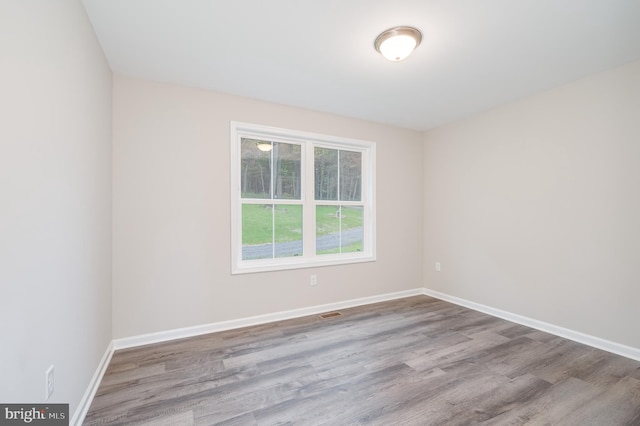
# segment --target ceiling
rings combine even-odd
[[[191,86],[418,130],[426,130],[537,92],[564,84],[590,74],[640,59],[640,1],[632,0],[280,0],[82,0],[112,70],[120,74]],[[383,30],[398,25],[412,25],[423,32],[423,42],[409,58],[401,62],[389,62],[373,49],[374,38]]]

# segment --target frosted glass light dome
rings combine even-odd
[[[374,43],[376,50],[382,54],[387,59],[391,61],[400,61],[408,57],[421,42],[422,36],[419,30],[411,27],[395,27],[385,31],[378,36]]]

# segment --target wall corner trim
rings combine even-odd
[[[114,352],[114,344],[112,340],[106,349],[106,350],[81,400],[70,421],[70,425],[75,426],[80,426],[83,422],[104,375]]]
[[[636,348],[625,345],[555,325],[499,309],[477,303],[444,293],[429,289],[423,288],[422,294],[484,313],[545,332],[618,355],[635,360],[640,361],[640,348]]]

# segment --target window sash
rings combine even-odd
[[[232,274],[344,264],[359,262],[375,261],[375,143],[309,133],[236,122],[231,122],[231,224]],[[301,146],[301,199],[255,198],[243,198],[241,191],[241,138],[265,140],[276,142],[297,144]],[[302,205],[303,252],[301,256],[246,260],[242,258],[242,204]],[[357,152],[361,153],[361,164],[360,201],[333,200],[316,200],[314,184],[314,153],[315,147]],[[316,254],[316,209],[318,205],[362,207],[363,217],[363,251],[331,254]]]

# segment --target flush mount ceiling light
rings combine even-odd
[[[398,26],[387,30],[381,33],[376,39],[374,43],[375,49],[383,55],[387,59],[391,61],[401,61],[410,55],[414,49],[418,47],[422,39],[422,35],[420,31],[412,27],[402,26]]]
[[[271,142],[262,141],[257,143],[257,147],[260,151],[267,152],[271,151],[272,150],[272,146]]]

